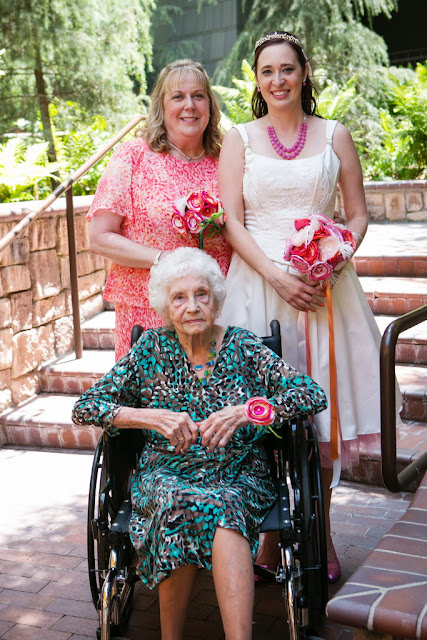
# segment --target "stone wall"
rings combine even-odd
[[[0,413],[12,404],[17,404],[39,392],[40,388],[38,370],[41,365],[66,353],[73,349],[73,326],[68,257],[67,227],[65,213],[65,199],[58,201],[19,236],[0,255]],[[75,228],[78,257],[78,281],[81,317],[85,319],[103,310],[102,292],[109,264],[102,258],[88,252],[87,222],[84,218],[93,197],[76,198]],[[0,204],[0,237],[4,236],[30,209],[33,203]]]
[[[366,200],[371,222],[388,222],[417,221],[427,220],[427,180],[412,180],[414,181],[365,182],[365,190]]]

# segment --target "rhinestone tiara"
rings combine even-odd
[[[281,39],[292,42],[300,47],[301,47],[300,41],[294,36],[290,34],[275,32],[262,37],[256,42],[255,46],[255,50],[260,46],[266,42],[273,39]]]

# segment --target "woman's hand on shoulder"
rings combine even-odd
[[[199,428],[202,439],[202,443],[211,452],[216,448],[224,448],[231,438],[238,429],[248,424],[244,405],[238,405],[236,406],[228,406],[212,414],[205,420],[199,423]]]
[[[310,311],[315,312],[318,307],[323,307],[324,303],[322,300],[326,294],[324,288],[320,282],[305,282],[296,276],[277,269],[274,279],[270,280],[271,285],[284,300],[298,311]]]

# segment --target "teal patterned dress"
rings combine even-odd
[[[172,570],[190,564],[210,569],[212,545],[216,527],[229,528],[240,532],[249,541],[254,558],[257,550],[259,527],[276,498],[261,440],[265,434],[265,428],[249,425],[237,430],[226,447],[209,452],[201,443],[201,439],[185,453],[176,454],[175,449],[164,437],[154,431],[144,430],[146,441],[131,487],[133,509],[130,525],[130,535],[138,557],[138,571],[142,581],[152,588]],[[252,395],[268,397],[276,409],[276,426],[294,416],[317,413],[326,407],[326,398],[319,386],[310,378],[298,372],[279,358],[249,331],[228,326],[208,385],[202,385],[185,354],[173,329],[163,328],[146,331],[126,356],[108,373],[76,402],[73,412],[73,422],[102,426],[111,437],[119,433],[112,422],[122,407],[164,408],[179,412],[185,411],[196,422],[227,406],[244,404]]]

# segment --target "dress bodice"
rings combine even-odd
[[[255,153],[251,150],[245,125],[236,126],[243,140],[245,149],[245,167],[243,183],[243,191],[245,211],[245,226],[266,255],[276,262],[283,263],[283,252],[285,242],[293,228],[293,220],[313,214],[321,214],[333,218],[336,198],[336,189],[340,167],[340,161],[332,147],[332,139],[337,121],[329,120],[326,129],[326,144],[323,152],[310,157],[287,160],[280,158],[272,158]]]

